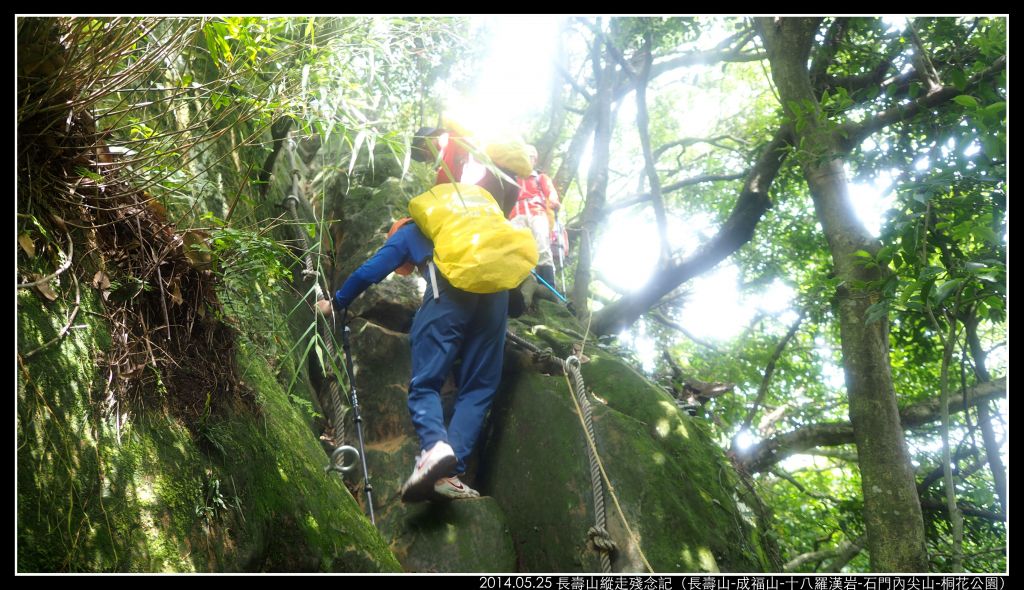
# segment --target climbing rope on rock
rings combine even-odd
[[[598,552],[604,573],[611,573],[611,555],[619,549],[607,529],[607,523],[603,483],[607,487],[625,528],[648,571],[654,572],[642,550],[638,539],[630,526],[601,460],[596,447],[591,407],[581,369],[580,358],[572,354],[564,360],[555,356],[551,349],[544,350],[508,330],[507,337],[510,341],[531,352],[535,361],[546,358],[552,358],[560,363],[564,373],[567,385],[586,438],[594,501],[595,525],[588,530],[588,543]],[[580,355],[585,347],[586,336],[580,346]]]
[[[284,199],[282,204],[288,211],[291,217],[293,230],[298,241],[302,246],[304,267],[302,273],[303,279],[313,283],[313,291],[317,301],[325,298],[325,292],[320,283],[320,273],[316,271],[311,248],[308,242],[306,233],[302,230],[297,209],[301,196],[300,172],[297,165],[294,148],[294,142],[290,137],[287,144],[291,167],[291,192]],[[342,447],[346,440],[344,423],[347,410],[342,401],[337,378],[330,377],[331,373],[326,366],[322,366],[321,371],[328,383],[328,395],[326,400],[321,398],[321,403],[327,415],[328,430],[321,438],[334,447]],[[316,313],[318,331],[326,349],[328,358],[336,359],[333,336],[333,326],[327,323],[327,319]]]

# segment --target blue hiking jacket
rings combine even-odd
[[[349,276],[343,285],[335,294],[333,301],[334,309],[339,311],[347,307],[370,286],[379,282],[405,263],[410,262],[417,266],[433,257],[433,243],[424,236],[414,223],[407,223],[394,233],[375,254]]]

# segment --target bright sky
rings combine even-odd
[[[472,26],[490,31],[488,53],[479,69],[474,86],[467,90],[444,87],[440,89],[445,99],[448,114],[478,135],[481,140],[512,134],[523,136],[527,133],[529,121],[543,111],[549,96],[560,17],[547,15],[494,15],[473,17]]]

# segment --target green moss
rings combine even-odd
[[[269,571],[399,571],[399,564],[337,478],[324,475],[325,456],[300,416],[291,408],[280,386],[253,352],[242,353],[245,377],[263,402],[260,416],[241,410],[230,416],[212,417],[201,426],[198,441],[175,420],[142,410],[119,427],[97,407],[105,381],[95,362],[106,345],[107,326],[92,313],[79,313],[88,329],[73,330],[57,345],[33,357],[18,370],[18,571],[123,571],[127,572],[264,570]],[[19,293],[19,349],[23,354],[53,337],[66,320],[67,306],[42,303],[28,292]],[[83,291],[83,312],[98,312],[98,301]]]
[[[565,571],[575,569],[594,571],[599,567],[595,555],[588,556],[585,549],[586,531],[593,519],[589,503],[582,502],[581,498],[590,496],[585,441],[572,413],[571,402],[564,393],[565,383],[563,377],[548,377],[530,372],[505,380],[492,409],[492,416],[484,450],[488,460],[482,461],[478,478],[481,493],[495,496],[507,515],[519,558],[526,571]],[[589,557],[590,561],[581,564],[581,556]]]
[[[515,570],[515,554],[503,512],[493,497],[442,503],[424,503],[395,507],[387,520],[396,553],[409,571],[418,572],[506,572]]]
[[[668,396],[623,362],[596,348],[587,348],[588,361],[582,368],[586,384],[600,401],[593,408],[598,450],[615,492],[646,558],[659,571],[757,571],[767,569],[733,499],[735,476],[721,451],[694,420],[680,413]],[[492,493],[507,513],[521,562],[526,571],[599,570],[597,554],[586,546],[586,530],[594,522],[586,443],[564,376],[547,377],[529,370],[507,376],[492,413],[492,424],[485,452],[489,460],[482,465],[486,493]],[[612,565],[618,571],[642,571],[642,561],[606,489],[607,528],[621,548]],[[563,333],[562,326],[551,329],[551,333]]]

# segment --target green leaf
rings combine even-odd
[[[963,70],[957,68],[953,68],[947,72],[949,77],[953,84],[953,86],[962,91],[967,86],[967,77]]]
[[[874,304],[867,308],[865,316],[865,323],[869,324],[874,323],[884,318],[888,312],[888,301],[881,301]]]
[[[874,257],[870,253],[864,250],[857,250],[853,255],[859,258],[871,260]]]
[[[984,301],[988,306],[994,309],[1000,309],[1004,306],[1003,301],[1000,297],[996,296],[990,296],[984,299]]]
[[[979,137],[979,139],[986,155],[994,158],[1003,156],[1002,155],[1005,151],[1004,146],[1006,144],[989,135],[984,135]]]
[[[964,279],[958,278],[943,282],[937,287],[934,293],[934,302],[936,305],[940,304],[951,294],[962,285]]]
[[[953,98],[954,102],[962,106],[973,109],[977,109],[979,105],[978,101],[973,96],[967,95],[960,95]]]
[[[350,162],[348,170],[348,174],[351,175],[355,167],[357,161],[358,155],[363,143],[367,135],[367,130],[360,130],[357,134],[353,142],[353,145],[350,157]]]
[[[990,227],[982,225],[972,227],[971,234],[976,240],[992,244],[998,243],[998,237],[994,231]]]
[[[325,366],[324,359],[323,351],[319,341],[314,343],[314,350],[317,357],[319,363],[321,367]]]
[[[1004,100],[1000,102],[994,103],[984,107],[983,112],[985,116],[997,116],[1006,110],[1006,104]]]
[[[881,249],[876,257],[880,265],[885,265],[892,261],[893,257],[894,247],[890,245],[891,246],[886,246]]]

